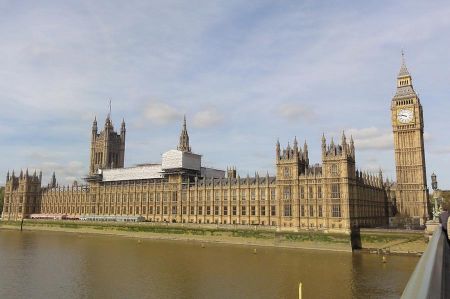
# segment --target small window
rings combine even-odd
[[[261,216],[265,216],[266,214],[266,207],[264,206],[263,205],[260,209],[260,214]]]
[[[266,196],[266,193],[264,189],[261,189],[260,192],[260,200],[265,200]]]
[[[289,217],[292,216],[291,209],[291,205],[289,204],[285,204],[284,207],[284,215],[285,217]]]
[[[283,199],[285,200],[289,200],[291,197],[291,188],[289,186],[285,186],[283,189]]]
[[[331,167],[331,174],[334,175],[338,175],[338,165],[336,164],[332,164]]]
[[[331,187],[331,198],[340,198],[340,185],[338,184],[332,184]]]
[[[338,204],[333,204],[332,207],[332,217],[335,217],[340,218],[341,216],[341,212],[340,205]]]

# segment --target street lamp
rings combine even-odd
[[[433,173],[431,176],[433,193],[434,204],[432,213],[433,215],[433,219],[434,221],[438,221],[439,220],[439,216],[441,212],[440,201],[438,197],[438,186],[437,181],[436,174]]]
[[[432,188],[435,192],[437,189],[437,185],[438,187],[437,182],[436,175],[434,172],[431,176],[432,184]]]

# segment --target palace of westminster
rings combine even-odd
[[[420,101],[412,86],[412,79],[403,60],[397,80],[397,89],[391,103],[397,181],[393,183],[383,179],[382,173],[371,175],[357,169],[355,165],[355,147],[352,137],[348,140],[343,133],[340,143],[328,142],[323,135],[321,150],[322,164],[310,164],[307,144],[300,146],[296,139],[283,149],[277,141],[275,151],[276,176],[239,177],[233,167],[225,171],[202,167],[201,156],[191,151],[185,118],[177,148],[163,153],[161,164],[145,164],[124,168],[126,126],[123,121],[119,132],[115,131],[109,113],[102,130],[98,131],[97,120],[92,124],[89,175],[85,178],[87,185],[58,186],[54,173],[49,185],[42,185],[42,174],[23,172],[19,175],[7,173],[5,189],[5,200],[2,216],[3,220],[18,220],[36,215],[63,215],[69,219],[81,219],[86,216],[108,219],[138,216],[142,220],[153,222],[273,226],[281,230],[303,230],[348,231],[353,227],[386,227],[391,216],[400,215],[421,225],[428,219],[428,194],[426,178],[423,132],[423,116]]]

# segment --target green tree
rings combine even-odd
[[[0,187],[0,216],[1,214],[3,209],[4,195],[4,187]]]

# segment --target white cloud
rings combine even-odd
[[[443,146],[445,147],[441,147],[436,149],[432,149],[431,152],[438,155],[450,155],[450,146]]]
[[[367,128],[360,128],[362,129],[353,128],[346,130],[346,135],[352,135],[355,143],[355,148],[358,150],[393,150],[393,135],[391,131],[385,130],[381,130],[375,127],[369,127]]]
[[[67,163],[62,163],[46,161],[42,161],[44,162],[39,162],[30,166],[30,169],[34,169],[41,170],[43,174],[43,180],[42,184],[45,185],[50,181],[50,177],[54,171],[59,184],[63,185],[72,184],[76,179],[78,183],[84,183],[82,179],[87,173],[86,165],[79,161],[70,161]]]
[[[278,110],[278,114],[289,121],[295,121],[310,120],[314,118],[315,118],[315,113],[312,109],[296,103],[285,103],[280,106]]]
[[[194,127],[203,128],[213,126],[218,124],[222,122],[223,118],[223,116],[218,112],[216,108],[210,108],[198,112],[194,115],[193,122]]]
[[[174,107],[166,103],[154,101],[148,104],[144,111],[145,118],[154,123],[160,125],[166,124],[180,119],[183,114]]]

